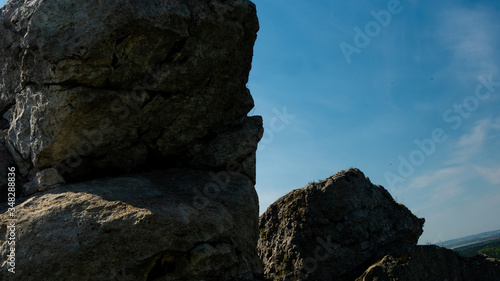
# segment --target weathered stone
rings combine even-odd
[[[18,155],[15,160],[33,180],[38,171],[55,167],[66,181],[83,180],[101,175],[114,175],[154,167],[198,167],[204,169],[217,169],[233,162],[252,162],[254,149],[262,133],[262,124],[255,119],[247,120],[246,115],[253,106],[253,101],[246,87],[258,25],[255,6],[248,0],[212,1],[178,0],[173,1],[145,0],[122,1],[110,0],[77,1],[73,0],[18,0],[7,3],[0,11],[0,29],[3,35],[0,45],[0,114],[5,112],[10,124],[7,140]],[[208,149],[218,149],[221,154],[200,157],[197,163],[192,154],[200,144]],[[237,137],[245,137],[249,145],[227,153]],[[253,178],[251,163],[246,173]],[[227,135],[228,140],[221,140],[220,135]]]
[[[246,86],[258,24],[255,5],[248,0],[171,0],[135,0],[127,1],[105,0],[13,0],[0,9],[0,155],[0,180],[5,180],[6,166],[16,166],[16,194],[29,195],[15,201],[15,280],[214,280],[253,280],[262,274],[262,264],[257,254],[258,226],[258,201],[255,189],[255,152],[263,131],[261,117],[246,117],[254,103]],[[0,206],[0,254],[5,258],[10,251],[8,221],[11,217],[5,204]],[[0,280],[10,280],[8,259],[2,259]],[[1,193],[6,190],[6,182],[0,182]]]
[[[228,171],[218,173],[225,176],[223,181],[217,180],[213,173],[191,170],[171,169],[141,174],[104,179],[68,185],[35,195],[16,206],[16,280],[144,280],[251,280],[261,272],[261,263],[256,252],[256,244],[258,237],[258,200],[252,181],[242,174]],[[1,256],[5,257],[10,249],[6,235],[8,224],[2,223],[0,231]],[[0,274],[0,280],[9,280],[4,258]],[[0,221],[6,221],[8,215],[3,208]]]
[[[187,153],[191,159],[191,165],[196,166],[223,167],[228,163],[241,163],[241,169],[243,174],[247,175],[255,182],[256,175],[255,174],[255,152],[257,149],[257,145],[263,134],[263,129],[262,118],[259,116],[255,116],[246,119],[243,123],[235,126],[233,128],[219,134],[205,143],[199,143],[191,147]]]
[[[416,217],[404,206],[395,202],[389,193],[381,186],[375,186],[358,169],[351,169],[346,171],[342,171],[331,177],[319,182],[311,184],[304,188],[292,191],[272,204],[260,218],[260,237],[258,245],[259,255],[265,264],[264,273],[269,280],[353,280],[361,275],[364,270],[378,258],[382,258],[385,254],[406,244],[416,244],[422,232],[424,220]]]
[[[59,186],[65,183],[64,179],[60,176],[55,168],[48,168],[37,173],[33,181],[28,183],[24,186],[25,194],[28,196],[34,194],[35,192],[39,192],[58,187]]]
[[[481,255],[471,258],[465,258],[451,250],[431,245],[429,246],[415,246],[407,248],[403,248],[386,256],[380,261],[372,266],[360,277],[355,281],[388,281],[392,280],[421,281],[447,280],[452,281],[496,281],[500,280],[500,261]]]
[[[3,131],[8,129],[10,125],[8,121],[9,120],[3,119],[5,118],[0,117],[0,130]],[[7,133],[2,132],[2,137],[5,137],[3,136]]]
[[[7,132],[6,130],[0,130],[0,203],[8,201],[8,186],[9,178],[8,176],[9,172],[8,168],[13,168],[15,176],[14,185],[15,183],[14,193],[13,191],[15,197],[20,197],[22,194],[22,186],[27,183],[27,179],[19,173],[19,168],[16,164],[13,158],[8,149],[5,145],[5,136]]]
[[[4,202],[7,201],[8,177],[7,178],[8,172],[8,168],[14,166],[14,161],[12,157],[7,149],[4,144],[4,139],[6,131],[0,129],[0,202]]]

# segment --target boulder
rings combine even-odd
[[[81,183],[69,184],[31,197],[17,203],[15,218],[15,280],[134,280],[251,280],[261,272],[261,262],[256,253],[256,242],[258,238],[258,200],[252,180],[238,172],[230,170],[216,173],[184,169],[170,169],[139,174],[105,178]],[[3,237],[0,241],[0,255],[5,258],[10,252],[8,240]],[[4,258],[0,275],[0,280],[9,280],[11,274],[6,271],[7,264]],[[2,204],[0,221],[5,222],[10,218]],[[8,233],[8,223],[1,223],[0,234]]]
[[[270,280],[353,280],[361,275],[373,263],[391,251],[409,244],[416,244],[422,232],[424,220],[416,217],[404,206],[397,203],[382,186],[373,185],[359,169],[349,169],[319,182],[314,182],[301,189],[294,190],[273,203],[259,219],[260,238],[258,244],[258,252],[264,263],[264,275]]]
[[[16,195],[24,195],[13,203],[15,211],[6,204],[0,205],[0,255],[5,258],[0,263],[0,280],[143,280],[207,280],[253,280],[262,274],[262,264],[257,254],[258,226],[258,201],[254,186],[257,143],[263,135],[262,117],[247,115],[253,106],[253,100],[246,86],[258,27],[255,5],[247,0],[132,0],[128,1],[106,0],[12,0],[0,9],[0,188],[2,197],[7,189],[7,166],[16,168]]]
[[[230,163],[247,163],[243,172],[253,178],[254,151],[262,133],[261,119],[246,117],[253,105],[253,100],[246,86],[250,69],[256,33],[259,27],[254,4],[247,0],[211,1],[179,0],[168,1],[154,0],[134,0],[130,1],[100,0],[79,1],[73,0],[19,0],[8,2],[0,11],[0,85],[0,112],[10,122],[6,140],[22,174],[28,176],[32,182],[30,191],[39,191],[52,184],[38,182],[47,169],[56,169],[64,181],[71,182],[156,168],[191,167],[208,170],[219,169]],[[234,150],[235,139],[248,144]],[[210,155],[202,149],[218,149],[217,154]],[[229,140],[221,141],[222,135],[228,136]]]
[[[17,166],[13,158],[8,149],[5,145],[5,138],[7,131],[3,129],[1,125],[2,123],[0,118],[0,203],[8,201],[8,185],[9,179],[8,175],[9,171],[8,168],[13,168],[15,172],[15,184],[21,186],[27,183],[27,179],[25,178],[17,172],[19,168]],[[20,197],[21,193],[21,189],[16,187],[14,194],[15,197]]]
[[[496,281],[500,280],[500,261],[488,257],[484,255],[478,255],[472,258],[464,258],[454,251],[436,246],[430,245],[426,246],[413,246],[406,249],[401,249],[386,256],[380,261],[372,266],[360,277],[356,281],[387,281],[391,280],[422,281],[447,280],[452,281]]]

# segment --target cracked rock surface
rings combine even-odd
[[[252,182],[248,177],[236,172],[227,173],[219,190],[212,189],[209,197],[204,196],[204,187],[209,183],[215,183],[214,177],[208,172],[180,169],[170,169],[134,175],[105,178],[88,182],[71,184],[34,195],[17,206],[16,237],[16,280],[131,280],[253,280],[253,276],[259,274],[261,263],[256,254],[258,199]],[[5,221],[10,217],[3,207],[0,221]],[[0,280],[8,280],[9,275],[3,267]],[[8,255],[8,248],[4,244],[1,249],[2,256]],[[7,233],[7,223],[2,223],[0,233]]]
[[[390,251],[406,245],[415,245],[423,231],[424,219],[417,218],[404,206],[395,202],[390,193],[381,186],[375,185],[358,169],[350,169],[338,173],[324,180],[310,184],[304,188],[294,190],[273,203],[259,219],[260,238],[258,244],[258,252],[265,265],[264,273],[267,280],[338,280],[352,281],[361,275],[365,269]]]
[[[100,175],[116,175],[151,167],[198,167],[204,169],[220,168],[230,162],[253,161],[252,153],[262,132],[262,124],[257,120],[250,120],[246,115],[253,106],[253,100],[246,87],[258,25],[255,6],[247,0],[211,1],[177,0],[172,1],[146,0],[121,1],[113,0],[91,0],[87,1],[65,0],[17,0],[8,2],[0,11],[0,27],[2,38],[0,42],[0,112],[10,124],[6,140],[18,156],[16,161],[22,173],[33,179],[43,169],[55,168],[66,181],[84,180]],[[199,147],[211,147],[218,144],[225,155],[216,159],[205,157],[198,162],[192,160]],[[249,140],[248,148],[232,151],[231,142],[222,142],[216,137],[221,134],[238,135]],[[247,169],[246,174],[253,177],[251,169]]]
[[[246,85],[253,55],[253,47],[259,27],[254,4],[247,0],[85,0],[10,0],[0,11],[0,189],[1,201],[7,201],[7,166],[16,168],[16,212],[16,280],[111,280],[124,281],[183,280],[188,281],[253,280],[262,274],[262,265],[256,250],[258,235],[258,201],[255,189],[255,152],[263,131],[261,116],[246,116],[253,107],[253,100]],[[5,258],[10,252],[7,203],[0,206],[0,254]],[[7,259],[0,261],[0,280],[10,280]]]

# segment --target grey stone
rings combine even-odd
[[[365,269],[377,259],[381,258],[391,251],[408,244],[416,244],[422,232],[424,220],[416,217],[404,206],[395,202],[389,193],[381,186],[374,185],[357,169],[349,169],[324,180],[293,191],[274,202],[259,219],[260,238],[258,244],[259,255],[265,264],[264,272],[266,279],[275,280],[353,280],[361,275]]]
[[[6,130],[0,130],[0,202],[7,202],[8,198],[9,168],[14,170],[15,177],[13,178],[15,187],[13,191],[16,198],[21,196],[23,193],[22,186],[27,183],[27,178],[23,177],[18,166],[16,164],[6,144],[5,139],[7,132]]]
[[[210,172],[181,169],[166,170],[97,180],[67,185],[42,193],[38,193],[16,206],[16,280],[185,280],[252,280],[260,274],[262,265],[255,251],[258,237],[258,199],[252,181],[242,174],[228,171],[225,183],[219,185]],[[1,223],[0,254],[7,257],[10,247],[6,236],[8,223]],[[3,261],[0,280],[10,280]],[[3,209],[0,215],[0,221],[8,220],[8,213]]]
[[[65,183],[64,179],[60,176],[55,168],[48,168],[37,173],[34,179],[30,182],[24,185],[25,195],[29,196],[35,193],[35,192],[39,192],[58,187],[59,186]]]
[[[172,0],[135,0],[127,1],[105,0],[19,0],[8,2],[0,11],[0,121],[0,177],[8,165],[16,166],[16,185],[26,197],[16,198],[16,280],[187,280],[242,280],[249,281],[262,275],[262,264],[257,254],[258,226],[258,201],[255,189],[255,151],[263,132],[261,117],[247,117],[254,101],[246,87],[258,25],[255,5],[248,0]],[[0,255],[10,254],[8,223],[11,217],[5,204],[0,207]],[[9,280],[7,259],[2,259],[0,280]],[[6,182],[0,182],[1,191],[6,190]]]
[[[372,266],[360,277],[355,281],[388,281],[392,280],[421,281],[447,280],[452,281],[496,281],[500,280],[500,261],[488,257],[484,255],[478,255],[472,258],[464,258],[454,251],[436,246],[430,245],[428,246],[414,246],[396,251],[387,255],[380,261]]]
[[[20,0],[7,3],[0,11],[0,29],[4,40],[0,41],[0,113],[7,113],[10,124],[7,138],[19,167],[25,167],[33,183],[37,171],[55,167],[64,179],[70,182],[101,176],[114,175],[160,167],[197,167],[201,169],[217,169],[234,162],[242,164],[245,173],[254,178],[252,164],[255,148],[262,134],[262,124],[255,118],[245,117],[254,104],[246,85],[250,69],[256,33],[259,27],[254,4],[247,0],[211,1],[178,0],[172,1],[148,0],[119,1],[113,0],[86,1],[66,0]],[[215,149],[215,155],[204,150],[198,158],[193,155],[201,145],[205,149]],[[233,147],[237,138],[244,138],[248,145]]]
[[[4,130],[0,130],[0,202],[6,202],[8,193],[8,168],[14,166],[14,161],[11,155],[5,146],[4,138],[6,133]]]

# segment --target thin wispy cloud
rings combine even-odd
[[[452,178],[456,182],[461,177],[456,176],[463,175],[464,171],[464,167],[447,167],[449,168],[444,168],[436,171],[432,173],[421,176],[415,178],[409,183],[408,188],[411,189],[420,189],[427,188],[440,185],[444,182],[449,182]]]
[[[484,73],[495,73],[499,70],[493,59],[496,55],[500,30],[500,26],[498,22],[497,17],[491,9],[478,5],[472,8],[461,6],[456,4],[437,12],[436,18],[439,19],[437,33],[438,38],[440,38],[442,47],[449,52],[452,57],[452,63],[449,70],[464,74],[469,77],[471,73],[483,72]]]
[[[428,218],[428,226],[433,227],[442,224],[450,224],[449,220],[464,212],[473,212],[477,214],[479,208],[483,208],[484,199],[489,197],[495,185],[500,185],[500,162],[488,159],[484,155],[490,155],[500,144],[500,119],[487,118],[476,122],[460,136],[448,141],[447,152],[442,155],[446,156],[432,169],[423,172],[421,176],[415,177],[408,183],[408,191],[421,196],[426,199],[412,209]],[[479,198],[476,200],[466,200],[467,205],[459,204],[469,197]],[[464,224],[469,224],[474,221],[464,221]],[[425,240],[431,237],[423,235]]]
[[[489,167],[475,166],[475,168],[476,172],[483,176],[486,179],[491,183],[494,184],[500,184],[500,166],[493,167]]]
[[[483,175],[491,175],[491,168],[486,169],[482,169],[480,164],[483,154],[492,149],[486,145],[486,140],[491,140],[496,137],[500,143],[500,135],[497,134],[500,130],[499,118],[492,122],[492,119],[485,119],[476,122],[472,128],[459,137],[457,141],[449,140],[449,144],[448,149],[450,152],[447,157],[443,159],[438,170],[429,172],[424,175],[413,178],[407,187],[410,189],[419,189],[428,188],[433,186],[437,188],[444,182],[464,182],[469,177],[478,175],[473,171],[482,171]]]
[[[478,122],[478,123],[474,128],[472,133],[470,134],[465,135],[461,137],[458,143],[460,147],[472,147],[476,149],[480,149],[483,144],[488,130],[492,122],[488,119],[485,120],[482,120]]]
[[[452,147],[454,151],[452,152],[451,157],[447,162],[447,164],[464,164],[473,161],[479,157],[481,157],[481,152],[485,151],[485,143],[487,139],[490,139],[495,136],[500,129],[500,127],[498,123],[498,119],[494,121],[491,119],[486,119],[477,121],[471,132],[465,134],[460,137],[456,145]]]
[[[434,189],[432,193],[432,199],[433,201],[442,202],[446,201],[451,200],[459,195],[463,194],[465,192],[465,188],[462,185],[462,180],[459,179],[461,178],[448,178],[447,182],[442,183],[436,187]]]

